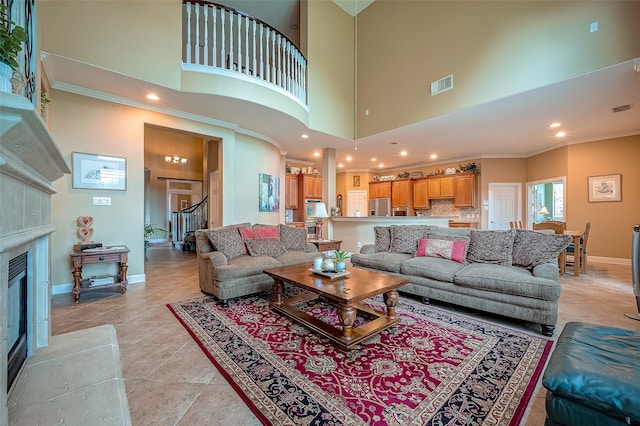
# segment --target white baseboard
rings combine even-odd
[[[594,256],[589,255],[588,258],[588,262],[604,263],[607,264],[626,265],[631,266],[631,259],[617,258],[604,257]]]
[[[65,283],[63,284],[53,285],[51,291],[51,295],[71,293],[73,288],[73,283]],[[127,277],[128,284],[138,283],[146,281],[146,274],[139,274],[137,275],[131,275]]]

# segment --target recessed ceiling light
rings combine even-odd
[[[338,166],[339,168],[343,168],[344,167],[343,163],[339,163]]]
[[[352,159],[352,157],[351,156],[347,156],[346,159],[347,161],[351,161]]]
[[[401,151],[400,155],[402,156],[406,156],[407,155],[407,151],[403,151],[405,150]]]
[[[375,158],[371,158],[371,161],[374,162],[378,160],[374,157]]]
[[[562,131],[558,131],[560,132],[557,132],[555,136],[558,137],[564,137],[566,134],[566,132]]]
[[[384,165],[383,163],[379,163],[379,167],[381,168],[385,166]]]
[[[309,135],[307,134],[303,134],[302,133],[301,138],[305,139],[309,138]]]
[[[149,100],[151,100],[155,101],[159,100],[159,97],[155,94],[151,93],[146,96]]]
[[[315,151],[313,155],[315,156],[313,157],[318,157],[320,156],[320,152]]]
[[[429,157],[432,159],[436,159],[439,157],[435,154],[433,154]]]
[[[551,123],[549,127],[552,128],[556,128],[561,126],[561,123],[559,122],[555,122]]]

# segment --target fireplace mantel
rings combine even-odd
[[[8,338],[7,327],[8,266],[9,260],[24,253],[29,253],[27,301],[27,356],[32,356],[38,349],[48,345],[50,334],[50,234],[55,230],[51,223],[51,197],[55,192],[52,183],[70,171],[60,151],[33,105],[23,96],[3,92],[0,98],[0,193],[2,197],[0,206],[0,424],[8,424],[7,395],[8,376],[7,369]]]

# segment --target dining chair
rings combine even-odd
[[[578,255],[580,259],[580,273],[586,273],[587,269],[587,245],[589,237],[590,229],[590,222],[587,222],[584,232],[580,240],[580,247],[578,248],[578,252],[576,255],[576,249],[572,243],[568,246],[566,250],[567,254],[572,256],[575,262],[575,256]]]
[[[563,222],[555,221],[543,221],[545,222],[533,223],[533,230],[553,230],[555,234],[564,234],[567,225]],[[561,276],[565,274],[566,262],[566,252],[562,251],[558,256],[558,262]]]

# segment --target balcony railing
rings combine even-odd
[[[252,77],[276,86],[292,95],[305,105],[307,101],[306,74],[306,59],[293,43],[285,36],[262,21],[230,8],[210,2],[195,0],[183,0],[183,62],[208,68],[226,70]]]

